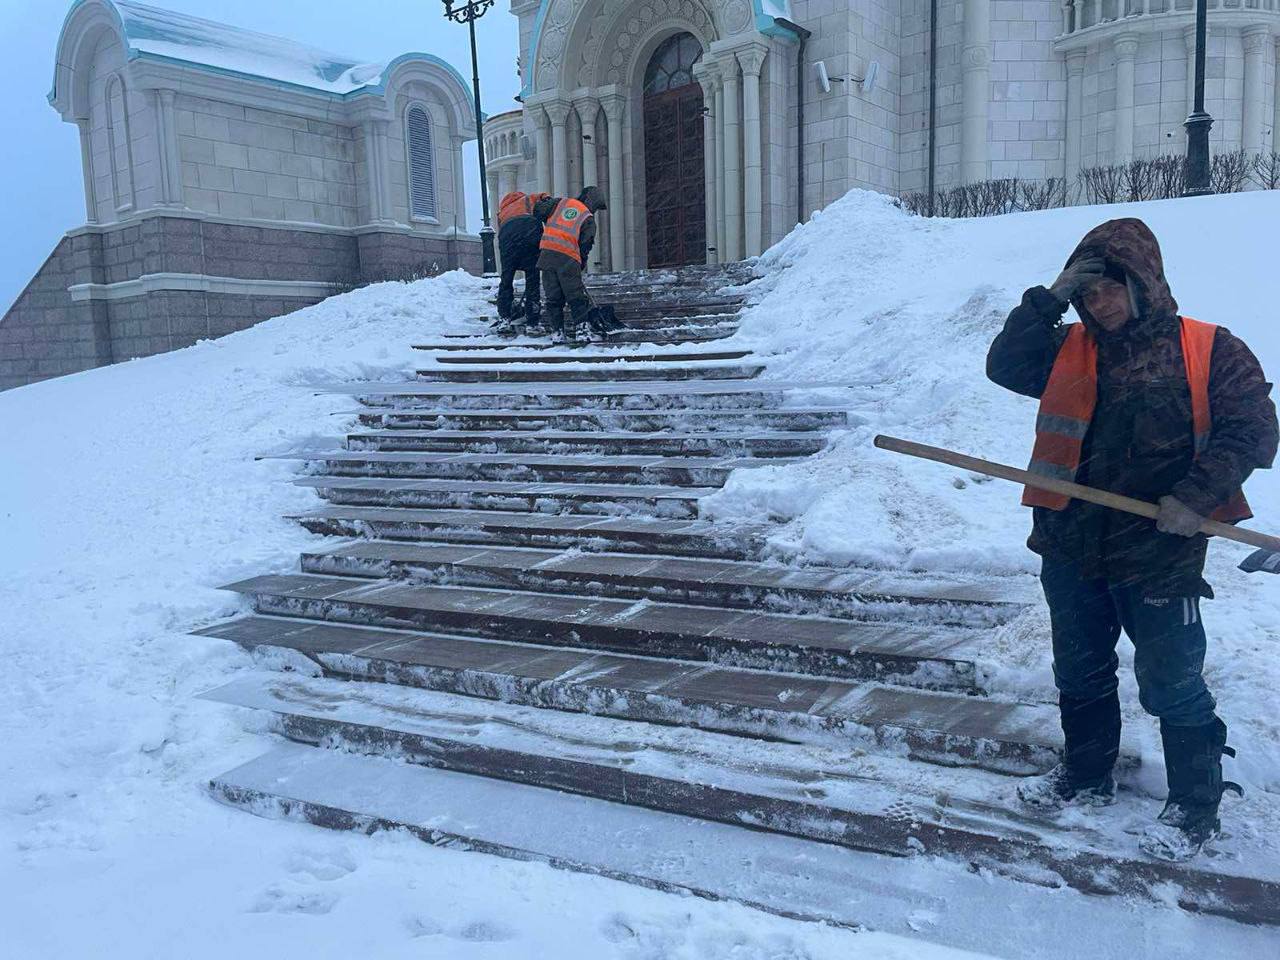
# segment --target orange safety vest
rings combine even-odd
[[[533,215],[535,205],[541,200],[549,195],[544,192],[536,192],[529,195],[519,191],[513,191],[503,196],[499,204],[498,215],[498,225],[500,230],[509,221],[518,217]]]
[[[594,216],[586,206],[576,199],[566,198],[560,200],[545,225],[540,245],[541,250],[551,250],[565,255],[582,264],[579,238],[583,225]]]
[[[1057,356],[1040,403],[1030,472],[1061,480],[1074,481],[1097,400],[1097,342],[1085,326],[1078,323],[1069,326],[1067,336]],[[1216,325],[1181,317],[1181,341],[1191,398],[1195,457],[1199,456],[1208,445],[1212,423],[1209,401],[1209,376]],[[1047,490],[1026,486],[1022,500],[1023,505],[1045,507],[1056,511],[1065,509],[1071,498]],[[1213,512],[1212,519],[1222,522],[1236,522],[1253,516],[1241,490],[1237,490],[1228,501]]]

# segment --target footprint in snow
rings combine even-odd
[[[513,940],[518,936],[515,930],[498,921],[482,920],[471,921],[448,932],[452,938],[465,941],[483,943],[495,943]]]
[[[320,891],[290,891],[274,885],[264,890],[257,898],[248,910],[253,913],[268,913],[322,915],[329,913],[340,899],[337,894]]]
[[[320,852],[304,849],[297,849],[290,855],[287,865],[289,872],[296,876],[322,881],[332,881],[337,880],[353,872],[357,868],[354,859],[346,849]]]

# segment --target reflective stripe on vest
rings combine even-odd
[[[545,226],[540,245],[540,250],[550,250],[563,254],[582,264],[579,240],[582,227],[592,216],[586,205],[575,199],[566,198],[560,200]]]
[[[536,193],[528,194],[518,191],[514,191],[503,196],[499,204],[498,215],[498,225],[500,229],[509,221],[518,217],[533,215],[535,205],[549,194],[543,193]]]
[[[1072,324],[1057,357],[1041,400],[1036,429],[1036,439],[1029,470],[1040,475],[1066,481],[1074,481],[1079,467],[1084,441],[1093,417],[1097,398],[1097,343],[1083,324]],[[1194,456],[1198,458],[1209,444],[1212,422],[1209,400],[1209,377],[1216,326],[1184,317],[1181,321],[1181,342],[1191,398]],[[1024,487],[1023,505],[1059,510],[1065,509],[1071,499],[1065,495],[1030,487]],[[1213,512],[1212,518],[1221,522],[1236,522],[1253,516],[1241,491],[1236,491],[1228,501]]]

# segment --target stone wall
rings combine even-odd
[[[181,95],[175,108],[185,201],[193,209],[223,216],[317,223],[348,227],[367,221],[367,210],[363,216],[357,201],[357,160],[354,128],[331,123],[196,97]]]
[[[345,284],[441,273],[458,267],[479,274],[482,263],[478,241],[390,231],[349,232],[249,226],[177,216],[155,216],[120,226],[80,229],[64,238],[0,323],[0,389],[189,346],[200,340],[219,337],[317,302],[323,297],[316,284]],[[235,292],[237,281],[266,281],[265,289]],[[226,289],[180,289],[205,284]],[[305,290],[290,289],[290,283],[311,285]]]

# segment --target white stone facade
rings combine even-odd
[[[485,134],[505,147],[489,189],[499,195],[510,185],[565,194],[594,178],[611,197],[598,255],[604,267],[637,268],[647,264],[644,97],[641,88],[649,58],[674,33],[692,33],[704,50],[695,72],[706,113],[704,141],[708,261],[731,260],[759,253],[805,215],[857,186],[898,194],[926,188],[931,162],[937,189],[991,177],[1075,179],[1081,168],[1185,149],[1183,123],[1189,111],[1193,0],[937,0],[936,31],[930,36],[930,0],[510,0],[520,24],[523,115],[503,114]],[[1206,95],[1214,150],[1272,151],[1280,112],[1276,92],[1280,0],[1210,0]],[[799,204],[798,95],[804,98],[803,204]],[[809,31],[802,79],[797,79],[798,39],[787,20]],[[834,81],[829,92],[821,90],[813,65],[820,60]],[[859,81],[874,62],[879,71],[870,93]],[[935,49],[931,97],[930,49]]]
[[[88,223],[102,225],[125,222],[156,210],[236,221],[317,225],[348,230],[373,227],[429,236],[455,236],[466,231],[462,145],[476,136],[471,92],[456,71],[435,57],[410,54],[384,66],[361,64],[209,22],[106,0],[79,0],[72,6],[59,41],[55,84],[49,100],[65,119],[80,126]],[[410,215],[410,161],[406,147],[406,115],[417,106],[430,116],[431,156],[424,173],[430,180],[435,216]],[[253,64],[254,74],[228,65]]]

